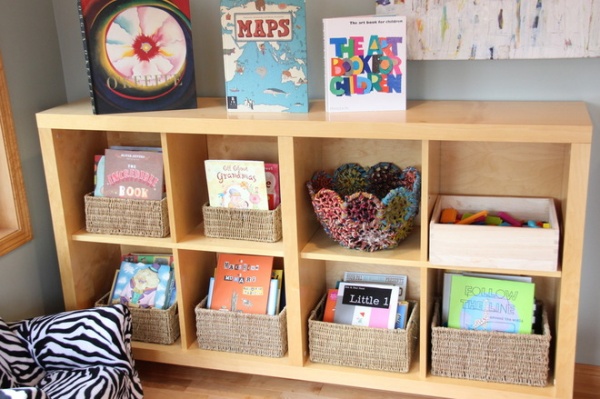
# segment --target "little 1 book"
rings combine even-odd
[[[334,314],[334,323],[380,328],[395,329],[399,292],[399,287],[394,285],[345,282],[340,282],[337,295],[337,301]]]
[[[308,112],[308,84],[306,30],[306,0],[288,0],[284,1],[266,0],[221,0],[221,25],[227,112],[286,112],[301,113]]]
[[[205,168],[209,198],[209,205],[212,207],[221,207],[245,209],[252,209],[269,210],[269,200],[265,170],[265,165],[263,161],[227,160],[205,160]]]
[[[365,16],[330,18],[323,19],[324,38],[325,98],[327,112],[385,111],[390,110],[406,110],[406,16]]]

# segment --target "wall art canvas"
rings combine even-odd
[[[376,13],[402,15],[408,18],[407,30],[408,56],[409,60],[527,59],[558,58],[584,58],[600,56],[600,0],[445,0],[376,0]]]

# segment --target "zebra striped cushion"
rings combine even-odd
[[[137,399],[143,397],[142,386],[132,358],[131,345],[131,314],[128,308],[122,304],[103,307],[65,312],[53,315],[42,316],[9,324],[9,329],[26,342],[32,357],[46,373],[38,385],[52,398],[70,398],[103,399],[107,398],[126,399]]]
[[[15,388],[23,385],[28,386],[35,386],[44,376],[45,372],[35,362],[26,346],[26,342],[22,340],[10,330],[9,326],[0,317],[0,388]]]
[[[0,399],[49,399],[45,392],[37,388],[28,387],[24,388],[4,389],[0,390]]]

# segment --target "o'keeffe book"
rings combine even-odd
[[[221,0],[221,22],[227,111],[232,112],[291,112],[302,113],[308,111],[306,27],[306,9],[305,0]]]
[[[329,18],[323,19],[324,38],[325,96],[327,112],[385,111],[406,109],[406,16],[372,16]]]

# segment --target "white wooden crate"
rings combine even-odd
[[[547,198],[493,197],[443,195],[438,197],[430,223],[430,235],[429,260],[431,264],[506,269],[517,269],[541,271],[556,271],[558,266],[558,258],[560,234],[560,228],[554,200]],[[539,228],[475,225],[443,224],[439,222],[442,209],[453,208],[462,213],[474,213],[486,210],[492,215],[502,211],[506,212],[516,219],[546,221],[550,223],[550,228]]]

